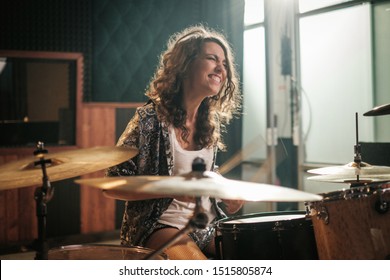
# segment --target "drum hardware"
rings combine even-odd
[[[305,204],[307,211],[308,214],[305,216],[309,217],[313,216],[314,217],[318,220],[324,220],[322,221],[326,224],[329,224],[329,215],[328,211],[326,207],[322,205],[319,207],[320,209],[315,208],[308,205],[310,204],[306,203]]]
[[[50,249],[48,255],[48,260],[142,260],[153,251],[152,249],[136,246],[109,245],[99,244],[85,244],[83,245],[72,245],[62,246],[55,248]],[[154,260],[169,260],[166,254],[163,253],[155,257]]]
[[[354,148],[354,161],[346,165],[335,167],[328,167],[310,170],[307,172],[321,175],[309,177],[309,180],[328,182],[338,182],[350,184],[350,189],[341,191],[321,194],[324,200],[317,202],[305,202],[307,211],[312,218],[318,251],[320,259],[388,259],[390,246],[389,240],[390,232],[390,226],[388,213],[389,203],[384,194],[388,189],[374,184],[374,182],[390,182],[390,167],[382,166],[372,166],[362,161],[360,146],[358,139],[358,122],[356,113],[356,144]]]
[[[375,204],[375,208],[378,213],[383,214],[387,213],[390,207],[389,202],[384,199],[383,194],[384,193],[389,190],[388,188],[386,189],[381,189],[380,191],[378,190],[379,197]]]
[[[359,144],[358,131],[358,116],[357,112],[355,116],[356,122],[356,143],[354,146],[354,161],[342,166],[329,167],[319,168],[308,170],[309,173],[318,174],[317,176],[313,176],[308,178],[308,180],[320,181],[325,182],[338,182],[351,184],[350,185],[351,188],[364,186],[370,183],[375,182],[381,182],[390,180],[390,167],[386,166],[374,166],[362,161],[361,149],[361,145]]]
[[[233,225],[232,232],[233,236],[233,240],[235,241],[237,240],[237,236],[240,232],[240,231],[237,227],[237,225]]]
[[[375,210],[376,208],[377,212],[382,214],[387,213],[387,212],[389,208],[389,202],[385,201],[384,201],[381,199],[377,201],[375,205]]]
[[[354,161],[356,164],[359,171],[360,171],[362,161],[361,152],[361,145],[359,144],[358,123],[358,114],[356,111],[355,116],[355,125],[356,139],[356,143],[354,146]],[[359,181],[360,172],[357,172],[356,175],[357,181]]]
[[[162,254],[164,250],[178,242],[181,237],[197,229],[203,229],[207,227],[208,223],[208,217],[203,208],[201,204],[201,197],[196,195],[195,200],[195,207],[194,212],[192,216],[189,220],[185,227],[177,232],[174,236],[159,248],[147,256],[146,255],[145,260],[149,260],[154,259],[157,255]],[[192,167],[192,171],[197,172],[204,172],[206,169],[206,163],[202,158],[198,157],[193,160]]]
[[[283,224],[279,221],[276,221],[273,228],[272,229],[272,230],[280,232],[278,231],[283,230],[284,230]]]
[[[189,221],[185,227],[177,232],[171,239],[156,250],[151,253],[145,257],[145,260],[150,260],[155,259],[158,255],[163,253],[165,251],[164,250],[178,242],[181,237],[192,232],[193,231],[197,229],[202,229],[206,228],[208,223],[208,219],[207,214],[204,213],[201,206],[201,199],[200,197],[196,197],[196,204],[193,216],[189,219]]]
[[[52,154],[50,158],[46,158],[48,151],[44,146],[44,142],[38,141],[36,150],[33,153],[33,159],[29,158],[23,159],[18,161],[0,165],[0,190],[3,190],[42,185],[37,187],[34,193],[34,198],[36,202],[36,214],[38,222],[38,238],[34,242],[33,247],[36,251],[36,255],[35,259],[48,259],[48,244],[46,238],[46,228],[47,204],[52,198],[54,194],[54,189],[51,185],[51,182],[75,177],[96,171],[101,170],[122,162],[134,156],[139,152],[135,149],[120,147],[98,147],[73,151],[68,151],[55,154]]]
[[[34,194],[34,197],[36,201],[36,214],[38,221],[38,238],[36,244],[36,255],[35,259],[40,260],[44,260],[48,258],[48,244],[46,238],[46,228],[47,206],[47,202],[49,202],[53,196],[54,192],[54,188],[51,185],[47,173],[46,169],[46,165],[51,163],[51,159],[45,159],[44,155],[49,152],[44,148],[44,142],[38,142],[37,147],[33,154],[39,158],[39,160],[34,162],[34,166],[41,165],[42,175],[43,173],[42,180],[43,183],[41,187],[37,187]]]

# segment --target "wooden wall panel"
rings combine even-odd
[[[38,237],[38,230],[36,212],[36,203],[34,197],[36,186],[32,186],[30,187],[26,187],[0,191],[0,200],[1,204],[0,209],[0,244],[4,244],[18,242],[30,241]],[[32,148],[22,148],[0,149],[0,164],[16,161],[23,158],[32,157],[35,148],[31,147]],[[54,153],[69,149],[74,149],[74,147],[50,147],[50,153]]]
[[[35,213],[34,187],[25,187],[27,188],[13,189],[0,191],[0,199],[2,207],[0,207],[0,222],[1,226],[0,237],[0,243],[15,242],[23,240],[31,240],[37,237],[37,221],[35,217]],[[1,164],[5,163],[15,161],[29,155],[31,156],[34,149],[23,148],[22,150],[13,149],[1,152],[0,159]]]
[[[37,226],[36,207],[34,197],[34,192],[36,187],[25,187],[16,189],[0,191],[0,245],[25,242],[31,241],[37,238]],[[83,103],[79,100],[77,112],[77,147],[73,146],[61,147],[46,147],[51,154],[68,150],[72,150],[100,146],[115,146],[116,140],[116,134],[115,130],[116,124],[116,108],[134,108],[140,105],[139,103],[124,104],[108,103]],[[104,196],[100,190],[86,186],[80,186],[80,228],[81,234],[108,232],[115,230],[115,200]],[[0,164],[16,161],[22,158],[32,156],[35,147],[27,148],[0,148]],[[99,177],[104,177],[104,170],[83,175],[82,178]]]
[[[81,186],[80,190],[81,212],[81,233],[100,232],[114,230],[115,228],[115,200],[105,197],[100,190],[86,186]],[[82,121],[81,128],[82,134],[80,146],[83,147],[106,146],[115,146],[115,108],[110,108],[90,105],[88,106],[83,106],[82,115]],[[104,171],[91,173],[82,177],[88,178],[104,176]]]
[[[17,221],[15,225],[18,229],[19,235],[19,240],[30,240],[32,236],[37,237],[38,225],[36,214],[36,202],[34,198],[35,187],[28,187],[26,188],[18,189],[18,195],[17,200],[13,201],[18,207],[18,217],[23,217],[24,223],[21,227],[20,225],[20,221]]]

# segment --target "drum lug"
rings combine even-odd
[[[375,205],[375,209],[378,213],[383,214],[387,213],[388,209],[389,211],[389,206],[390,206],[388,201],[384,200],[383,195],[383,193],[386,191],[384,190],[379,193],[379,200],[376,201]]]
[[[237,228],[235,224],[234,224],[232,229],[233,239],[235,242],[237,239],[237,235],[240,231],[241,230]]]
[[[329,216],[328,211],[326,207],[321,205],[317,205],[317,207],[313,207],[312,205],[306,204],[306,216],[309,217],[314,217],[318,219],[316,220],[323,220],[325,224],[329,224]]]
[[[274,223],[274,227],[271,229],[274,231],[279,231],[284,230],[283,224],[279,221],[277,221]]]
[[[329,214],[327,208],[325,206],[321,206],[321,210],[319,212],[317,209],[317,216],[316,214],[317,219],[322,220],[325,224],[329,224]]]
[[[383,214],[387,213],[387,212],[389,209],[389,203],[386,201],[382,201],[381,199],[379,200],[375,203],[375,208],[378,213]]]

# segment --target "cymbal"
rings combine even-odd
[[[101,170],[115,165],[125,161],[133,157],[139,152],[133,148],[102,146],[97,147],[74,150],[50,154],[45,154],[45,159],[50,159],[51,163],[46,165],[47,174],[50,182],[71,178]],[[42,185],[42,170],[40,165],[36,166],[34,163],[39,160],[37,157],[32,156],[17,161],[8,163],[0,166],[0,190],[4,190],[30,186]]]
[[[76,180],[76,183],[92,186],[107,191],[108,194],[110,190],[119,193],[123,193],[123,197],[114,197],[117,199],[126,200],[126,194],[131,193],[151,194],[179,196],[208,196],[223,199],[230,199],[250,201],[277,201],[281,202],[288,201],[315,201],[323,199],[320,195],[313,194],[289,188],[279,186],[234,180],[228,179],[214,172],[208,171],[205,172],[194,171],[180,176],[147,176],[113,177],[84,179]]]
[[[348,163],[348,164],[340,166],[333,166],[313,169],[306,171],[313,174],[326,175],[339,175],[346,176],[367,175],[390,175],[390,167],[386,166],[376,166],[363,162],[360,163],[360,168],[357,163],[353,162]]]
[[[390,102],[389,104],[385,104],[380,106],[375,107],[371,110],[363,114],[363,116],[376,116],[390,114]]]
[[[307,178],[308,180],[321,182],[338,183],[359,184],[371,183],[378,182],[389,182],[390,180],[390,175],[367,175],[359,176],[359,180],[358,181],[357,176],[351,176],[339,174],[337,175],[330,174],[328,175],[322,175],[312,176]]]

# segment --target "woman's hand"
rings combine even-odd
[[[234,214],[240,210],[244,204],[244,201],[242,200],[228,200],[224,199],[221,201],[223,201],[226,207],[226,212],[227,210],[228,214]]]

